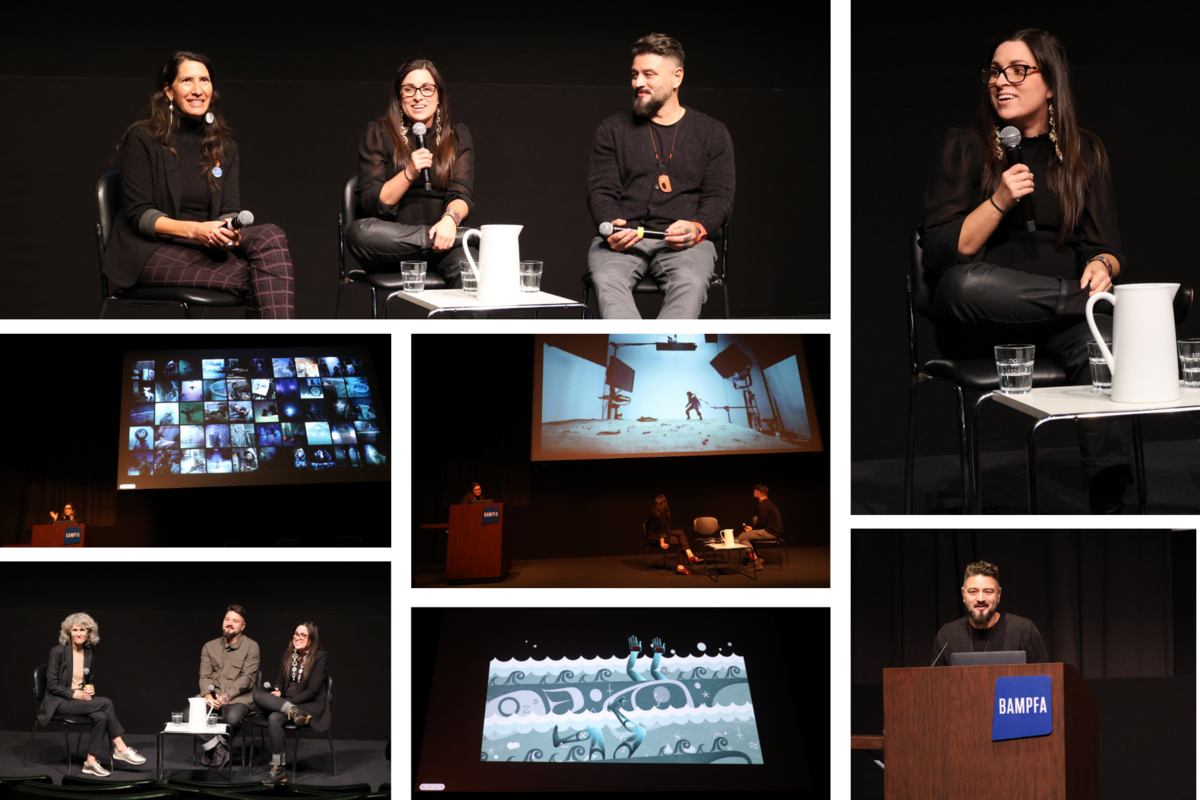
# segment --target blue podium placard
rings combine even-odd
[[[482,524],[492,524],[500,522],[500,510],[499,506],[485,506],[482,515]]]
[[[992,740],[997,741],[1046,735],[1052,732],[1052,683],[1049,675],[996,677],[993,707],[993,723]]]
[[[81,544],[82,528],[79,526],[64,526],[64,533],[63,546],[76,545]]]

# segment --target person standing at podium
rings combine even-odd
[[[142,764],[147,760],[125,744],[121,735],[124,731],[116,716],[111,699],[96,696],[92,683],[95,667],[93,648],[100,640],[95,620],[86,613],[75,613],[64,619],[60,625],[59,644],[50,651],[46,676],[46,688],[37,719],[43,725],[49,725],[55,714],[88,716],[92,722],[87,748],[87,759],[82,769],[83,773],[101,777],[109,775],[97,759],[96,754],[104,752],[105,738],[111,739],[114,749],[112,758],[134,764]]]
[[[477,482],[472,482],[468,491],[461,500],[459,504],[471,504],[483,502],[481,485]]]
[[[64,504],[63,511],[60,513],[52,511],[49,512],[53,522],[63,524],[80,524],[80,522],[76,517],[72,503]]]
[[[997,612],[1001,591],[998,566],[984,561],[976,561],[967,566],[961,591],[967,613],[966,617],[947,624],[939,630],[934,643],[934,666],[949,666],[951,652],[1025,651],[1027,663],[1047,663],[1050,658],[1036,625],[1031,620],[1008,613]]]

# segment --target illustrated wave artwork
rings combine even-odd
[[[489,665],[481,755],[482,761],[538,761],[553,762],[618,761],[637,759],[638,763],[764,763],[744,659],[737,655],[667,655],[666,643],[655,637],[647,651],[636,637],[630,636],[628,657],[561,659],[492,660]]]

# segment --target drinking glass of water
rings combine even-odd
[[[520,264],[520,287],[522,292],[540,292],[540,282],[543,270],[543,262],[537,261],[522,261]]]
[[[1200,388],[1200,339],[1184,339],[1177,342],[1178,352],[1182,365],[1185,388]]]
[[[1111,371],[1103,356],[1099,343],[1094,340],[1089,340],[1087,346],[1092,382],[1092,390],[1094,394],[1111,395],[1112,387],[1112,380]],[[1106,340],[1105,344],[1111,352],[1112,342]]]
[[[994,349],[1001,392],[1005,394],[1020,394],[1030,392],[1032,387],[1032,376],[1035,353],[1035,346],[1023,344],[996,345]]]
[[[403,292],[415,294],[422,292],[424,288],[425,275],[427,263],[416,261],[402,261],[400,266],[403,277],[404,288]]]
[[[477,294],[478,286],[478,274],[471,269],[470,261],[460,261],[459,264],[461,281],[463,290],[466,294],[473,295]]]

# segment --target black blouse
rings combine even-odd
[[[987,199],[982,188],[983,158],[977,137],[970,130],[950,128],[943,141],[940,161],[931,174],[925,193],[923,218],[918,228],[928,283],[932,285],[948,270],[958,264],[984,262],[1046,276],[1079,279],[1090,256],[1109,252],[1123,262],[1110,174],[1094,178],[1086,190],[1083,210],[1074,231],[1059,246],[1058,239],[1063,214],[1057,197],[1049,190],[1046,178],[1050,159],[1057,157],[1047,134],[1021,142],[1023,158],[1034,174],[1033,202],[1036,231],[1026,235],[1021,214],[1016,209],[1008,213],[980,251],[968,257],[957,250],[964,219]],[[1085,137],[1081,147],[1085,160],[1094,157],[1094,150]]]
[[[474,212],[473,185],[473,167],[474,153],[470,132],[462,122],[455,126],[456,143],[456,156],[448,185],[443,189],[437,186],[433,168],[429,169],[432,186],[427,192],[420,178],[412,184],[396,204],[389,205],[379,202],[382,186],[399,173],[393,163],[394,141],[384,127],[373,121],[369,123],[359,148],[359,179],[356,191],[362,215],[410,225],[433,225],[442,217],[450,202],[458,198],[466,203],[469,213]],[[411,150],[419,149],[415,137],[410,132],[408,136]],[[427,133],[426,144],[432,149],[432,133]]]

